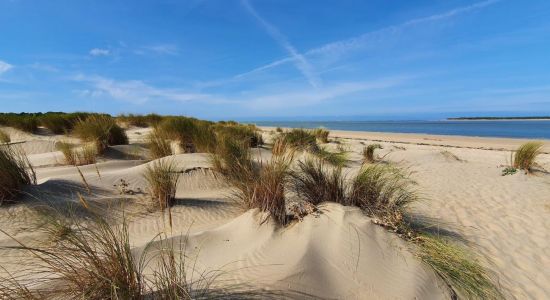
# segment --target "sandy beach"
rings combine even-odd
[[[319,214],[309,215],[282,228],[270,222],[262,223],[263,214],[256,210],[243,210],[230,199],[231,190],[207,172],[200,171],[211,166],[207,153],[184,153],[171,156],[181,167],[198,170],[182,177],[177,188],[177,202],[172,209],[172,227],[167,227],[165,216],[143,205],[145,182],[141,175],[152,162],[148,160],[144,140],[150,128],[131,128],[127,131],[130,141],[129,145],[111,146],[97,164],[78,167],[92,191],[87,191],[78,170],[63,163],[63,155],[54,147],[58,140],[68,140],[66,136],[29,134],[4,127],[25,151],[36,170],[38,185],[27,188],[23,202],[0,208],[0,226],[6,234],[0,233],[0,246],[14,245],[15,240],[31,243],[44,240],[34,228],[32,206],[40,201],[62,205],[79,202],[80,194],[111,217],[123,210],[129,222],[128,232],[136,256],[160,231],[176,245],[184,241],[198,270],[220,270],[218,283],[221,288],[231,287],[236,290],[254,290],[259,298],[394,299],[446,299],[450,297],[443,284],[436,274],[417,259],[403,240],[376,225],[357,208],[330,203],[321,204]],[[510,150],[517,148],[525,140],[338,131],[331,131],[330,138],[333,142],[324,145],[329,149],[339,146],[349,151],[350,162],[344,171],[353,172],[361,167],[361,150],[367,145],[377,141],[383,147],[375,153],[380,160],[410,170],[423,200],[412,208],[416,214],[440,220],[442,228],[449,228],[469,241],[483,258],[483,262],[499,279],[499,284],[509,299],[550,299],[550,201],[550,175],[543,169],[550,169],[550,154],[541,154],[537,160],[541,170],[528,175],[521,172],[508,176],[501,176],[503,166],[510,163]],[[21,262],[33,258],[12,249],[0,255],[0,265],[11,273],[17,271]],[[263,160],[271,156],[270,149],[259,149],[252,152]],[[265,141],[269,142],[274,133],[272,128],[262,128]],[[124,194],[117,186],[122,179],[128,186]],[[545,141],[545,152],[550,151],[550,143]]]

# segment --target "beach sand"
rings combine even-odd
[[[21,134],[12,134],[12,140],[20,142],[37,171],[38,185],[28,188],[21,204],[0,207],[0,228],[21,241],[31,243],[41,239],[40,233],[33,229],[33,204],[43,200],[60,205],[79,201],[77,190],[91,203],[103,208],[107,216],[123,209],[129,221],[129,232],[136,256],[161,231],[176,245],[184,239],[198,270],[221,270],[221,287],[256,291],[260,295],[299,299],[315,298],[346,299],[448,299],[449,295],[443,283],[430,268],[422,264],[403,240],[374,224],[356,208],[329,203],[321,204],[321,214],[308,216],[281,229],[271,222],[261,223],[265,215],[255,210],[245,211],[230,200],[230,189],[207,172],[197,171],[184,176],[178,186],[177,203],[172,210],[172,227],[168,229],[165,217],[143,204],[146,196],[140,193],[146,186],[142,174],[147,164],[144,139],[149,129],[129,129],[130,145],[112,147],[96,165],[79,167],[92,191],[88,193],[76,168],[63,165],[61,154],[55,150],[55,142],[67,137]],[[339,145],[350,151],[351,162],[347,171],[357,170],[361,164],[361,152],[364,146],[376,142],[384,147],[375,154],[410,171],[424,200],[412,209],[417,215],[440,219],[442,228],[451,228],[472,242],[472,246],[484,257],[489,269],[497,275],[501,286],[509,298],[524,299],[550,299],[550,176],[542,169],[550,169],[550,154],[542,154],[538,160],[541,171],[528,175],[521,173],[501,177],[503,166],[510,163],[510,150],[517,148],[524,140],[358,132],[332,131],[330,138],[340,142],[324,145],[330,148]],[[209,167],[208,154],[177,154],[172,158],[184,169]],[[14,250],[1,252],[0,263],[8,272],[18,271],[18,261],[32,259]],[[121,195],[115,187],[122,178],[136,195]],[[0,232],[0,246],[14,245],[14,240]],[[270,138],[272,128],[264,128],[266,141]],[[270,151],[263,149],[258,155],[268,157]],[[545,152],[550,150],[550,142],[546,142]]]

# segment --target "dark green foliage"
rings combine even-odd
[[[5,201],[13,201],[17,195],[21,192],[21,188],[26,185],[35,184],[36,182],[36,177],[34,170],[27,157],[22,151],[7,145],[0,145],[0,204]]]

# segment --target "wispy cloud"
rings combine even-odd
[[[331,56],[335,56],[349,52],[349,51],[361,49],[368,46],[372,46],[377,40],[387,38],[388,35],[394,34],[415,26],[450,19],[468,13],[479,10],[497,3],[502,0],[488,0],[461,7],[444,12],[420,18],[409,20],[402,23],[390,26],[373,31],[351,38],[333,42],[308,50],[302,56],[306,62],[305,57],[318,55]],[[296,60],[292,54],[290,56],[270,63],[237,75],[233,78],[242,78],[252,74],[270,69]],[[243,3],[249,3],[244,0]]]
[[[94,48],[90,50],[89,53],[91,56],[107,56],[111,54],[110,50],[106,49],[96,48]]]
[[[0,60],[0,75],[8,71],[14,67],[10,64],[9,64],[6,62]]]
[[[136,54],[138,54],[143,55],[147,53],[151,53],[161,55],[175,55],[179,54],[179,50],[178,46],[170,44],[161,44],[157,45],[153,45],[140,47],[137,51],[136,49]]]
[[[148,84],[140,80],[128,80],[124,81],[116,80],[99,76],[94,76],[78,75],[72,80],[89,84],[91,88],[80,91],[81,96],[97,97],[108,96],[115,99],[136,104],[143,104],[151,100],[168,100],[181,102],[198,101],[203,101],[211,103],[216,103],[225,102],[226,100],[217,98],[207,94],[197,93],[177,89],[163,88],[159,88]]]
[[[244,102],[251,108],[256,110],[277,109],[286,109],[298,107],[307,107],[321,102],[356,93],[369,91],[386,89],[397,86],[407,81],[411,77],[405,76],[400,76],[396,77],[391,77],[368,81],[345,82],[322,87],[317,89],[307,89],[295,90],[290,92],[276,93],[271,93],[267,95],[250,97],[248,101],[245,98]]]
[[[242,4],[249,13],[264,27],[267,32],[289,55],[291,59],[288,61],[292,61],[312,86],[317,87],[321,85],[321,81],[319,77],[315,73],[311,65],[307,60],[288,40],[278,29],[263,18],[262,18],[247,0],[242,0]],[[275,62],[277,65],[281,63]],[[274,66],[272,63],[270,67]],[[264,69],[269,67],[265,66]]]

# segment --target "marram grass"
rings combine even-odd
[[[20,149],[7,145],[0,145],[0,206],[3,202],[14,201],[21,191],[24,186],[34,184],[36,183],[36,175],[32,166],[25,153]]]
[[[541,142],[527,142],[519,147],[516,151],[514,155],[513,162],[513,167],[517,169],[522,169],[526,171],[530,171],[533,167],[536,161],[537,156],[542,152],[542,147],[545,145]]]

